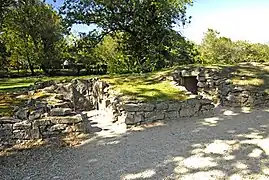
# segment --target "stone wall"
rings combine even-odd
[[[184,78],[192,76],[192,77],[196,77],[197,81],[198,94],[206,98],[218,100],[221,105],[224,106],[240,107],[247,106],[256,106],[268,104],[269,100],[269,95],[263,91],[256,87],[245,86],[241,86],[233,84],[231,78],[231,74],[229,71],[225,71],[225,69],[199,67],[199,68],[193,67],[195,68],[188,68],[177,70],[172,74],[174,81],[179,85],[184,86]]]
[[[112,104],[110,102],[111,97],[108,92],[109,88],[108,84],[97,79],[91,79],[87,80],[72,80],[71,82],[61,83],[56,83],[51,81],[36,83],[27,94],[29,95],[40,94],[44,95],[41,98],[29,99],[22,105],[14,108],[14,113],[13,117],[0,117],[0,147],[4,145],[11,145],[17,142],[33,139],[37,139],[41,138],[44,139],[69,133],[77,132],[81,133],[86,132],[86,117],[81,112],[84,110],[90,110],[106,108],[112,111],[112,109],[107,107]]]
[[[87,117],[80,112],[84,111],[99,110],[104,110],[111,114],[111,118],[115,121],[120,121],[125,123],[129,126],[158,121],[165,121],[202,115],[207,113],[215,108],[216,103],[214,97],[218,99],[221,105],[228,106],[249,106],[260,105],[269,103],[269,96],[258,88],[239,86],[233,85],[229,72],[214,68],[187,68],[176,70],[172,75],[174,81],[179,85],[184,86],[188,85],[188,89],[196,95],[189,99],[182,101],[164,101],[142,102],[124,100],[118,93],[110,89],[109,85],[105,82],[95,78],[87,80],[73,80],[70,82],[57,83],[53,81],[42,82],[38,82],[28,90],[28,96],[38,94],[44,95],[40,98],[29,98],[23,105],[14,108],[14,117],[4,117],[0,118],[0,145],[11,145],[19,141],[42,138],[44,139],[68,133],[78,133],[87,132]]]
[[[126,102],[122,105],[119,118],[123,118],[127,126],[140,124],[147,123],[151,123],[151,122],[164,120],[166,121],[178,119],[186,117],[190,117],[202,115],[207,113],[215,107],[211,100],[203,99],[199,96],[194,98],[183,101],[165,101],[147,102],[149,103],[143,102]]]

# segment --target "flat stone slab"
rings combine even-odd
[[[64,116],[72,114],[72,109],[70,108],[53,108],[52,110],[51,108],[50,115],[53,116]]]
[[[21,120],[16,118],[10,117],[1,117],[0,120],[0,124],[10,124],[8,123],[12,124],[16,123],[21,121]]]
[[[44,118],[38,121],[41,121],[39,122],[46,121],[51,122],[51,124],[75,124],[83,121],[82,117],[80,116],[82,115],[77,115],[73,116],[53,116]]]

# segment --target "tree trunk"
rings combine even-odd
[[[34,76],[35,75],[34,68],[31,62],[29,57],[27,55],[27,59],[30,71],[31,71],[31,75]]]

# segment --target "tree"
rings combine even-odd
[[[220,33],[212,29],[208,29],[208,30],[205,34],[202,42],[198,49],[200,53],[200,57],[202,61],[202,63],[219,63],[232,64],[242,62],[252,62],[250,61],[259,62],[264,62],[268,61],[269,57],[269,46],[265,44],[259,44],[261,43],[253,44],[252,43],[245,41],[233,41],[229,38],[220,36]]]
[[[57,47],[63,38],[63,34],[64,30],[62,24],[61,18],[52,8],[52,7],[40,0],[22,0],[17,3],[16,8],[12,9],[6,21],[9,30],[17,32],[18,36],[22,39],[26,48],[33,48],[28,46],[33,44],[35,52],[37,55],[34,63],[38,65],[42,68],[45,73],[50,73],[50,69],[54,69],[57,65],[59,58],[59,48]],[[28,65],[33,75],[34,73],[34,66],[33,62],[29,58]]]
[[[132,0],[128,1],[122,0],[111,1],[101,0],[93,0],[89,1],[77,0],[66,0],[60,12],[66,17],[66,21],[70,24],[78,23],[90,25],[95,23],[102,33],[97,33],[99,42],[109,33],[112,37],[121,34],[122,42],[121,40],[122,45],[120,46],[128,58],[134,71],[151,71],[166,66],[166,57],[170,52],[168,49],[173,45],[171,37],[177,36],[177,38],[185,39],[178,33],[173,30],[174,25],[181,26],[188,22],[188,18],[186,18],[186,5],[190,4],[192,0],[152,0],[148,1],[142,0]]]

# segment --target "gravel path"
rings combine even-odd
[[[166,124],[159,124],[142,128],[137,128],[127,131],[123,125],[99,124],[96,117],[97,123],[93,123],[97,127],[99,126],[100,131],[96,132],[95,136],[88,140],[83,145],[70,148],[63,148],[49,147],[20,152],[14,155],[6,157],[0,157],[0,179],[11,180],[15,179],[22,180],[30,179],[37,180],[41,179],[48,180],[86,180],[149,179],[155,180],[170,179],[241,179],[269,179],[269,110],[264,109],[256,109],[249,112],[241,109],[231,110],[220,109],[214,116],[203,118],[195,118],[176,121],[172,121]]]

